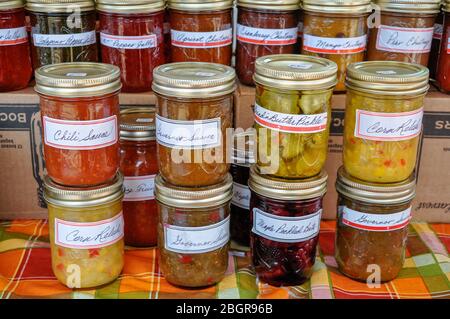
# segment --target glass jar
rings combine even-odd
[[[168,0],[168,4],[170,17],[171,37],[171,62],[207,62],[231,65],[233,33],[232,26],[232,12],[233,0]]]
[[[256,58],[272,54],[290,54],[295,53],[295,46],[297,42],[298,34],[298,20],[299,0],[267,1],[269,0],[238,0],[238,17],[236,35],[237,39],[236,58],[236,70],[239,80],[246,85],[254,85],[253,78],[255,70],[255,62]]]
[[[121,273],[124,263],[124,243],[123,239],[124,233],[124,223],[122,213],[122,178],[119,173],[111,183],[95,187],[83,188],[74,188],[66,187],[56,184],[47,176],[44,180],[44,197],[48,205],[48,213],[52,268],[54,273],[58,280],[70,288],[88,288],[100,286],[114,281]]]
[[[124,176],[124,184],[125,194],[123,202],[123,211],[125,223],[125,241],[126,245],[141,247],[155,246],[157,243],[157,227],[158,219],[156,203],[154,196],[154,181],[158,170],[155,134],[155,114],[154,109],[143,108],[122,109],[120,117],[120,146],[121,150],[120,165],[121,172]]]
[[[338,172],[336,188],[339,195],[338,200],[336,240],[335,249],[335,257],[340,271],[347,276],[356,280],[365,281],[370,277],[380,282],[384,282],[394,279],[403,267],[409,222],[411,218],[411,204],[415,194],[415,180],[413,176],[399,183],[387,184],[369,183],[353,178],[341,167]]]
[[[427,68],[419,65],[392,61],[373,61],[354,64],[349,67],[347,78],[347,95],[345,116],[343,154],[344,167],[349,174],[362,180],[378,183],[391,183],[403,181],[411,175],[415,167],[422,126],[424,98],[428,90],[429,72]]]
[[[441,43],[441,51],[439,59],[438,69],[437,76],[437,80],[440,90],[448,94],[450,93],[450,1],[447,1],[443,9],[445,12],[445,21],[443,39]]]
[[[304,21],[304,13],[303,9],[301,9],[298,14],[298,18],[299,22],[298,23],[298,37],[296,47],[296,52],[300,52],[303,45],[303,39]],[[302,2],[300,2],[300,6],[302,6]]]
[[[441,42],[443,37],[444,23],[444,17],[445,15],[443,11],[441,11],[438,16],[435,23],[434,28],[433,38],[431,48],[429,61],[428,66],[430,73],[430,79],[436,80],[438,63],[439,59],[441,46]]]
[[[118,128],[120,79],[120,71],[118,67],[107,64],[83,62],[76,62],[44,66],[35,71],[36,84],[35,89],[40,97],[40,105],[43,128],[44,155],[48,174],[56,183],[69,186],[86,186],[102,184],[113,179],[119,169],[119,132]]]
[[[274,286],[287,286],[300,285],[311,277],[315,260],[321,220],[323,196],[325,195],[327,186],[327,174],[323,171],[313,178],[301,180],[287,180],[265,176],[253,165],[250,174],[249,186],[251,190],[251,203],[250,207],[252,228],[251,237],[251,253],[254,267],[259,280]]]
[[[88,0],[65,0],[61,1],[53,0],[28,0],[26,6],[30,19],[32,39],[32,50],[33,66],[36,69],[44,65],[68,62],[98,62],[98,56],[96,38],[96,14],[94,1]]]
[[[232,179],[229,174],[223,182],[210,187],[187,188],[170,185],[158,175],[155,181],[156,198],[158,202],[159,221],[158,232],[159,264],[166,280],[172,284],[185,287],[200,287],[212,285],[219,282],[224,276],[228,266],[230,207],[230,202],[232,195]]]
[[[334,91],[341,92],[345,91],[345,79],[347,66],[353,63],[364,61],[367,42],[368,27],[366,21],[372,9],[370,0],[347,0],[332,2],[328,0],[303,0],[304,17],[302,54],[317,56],[329,59],[338,65],[338,81]]]
[[[336,82],[337,65],[333,62],[322,58],[300,55],[273,55],[260,58],[256,60],[256,67],[255,80],[256,84],[255,125],[257,132],[258,149],[257,164],[264,174],[285,178],[306,178],[319,174],[323,167],[327,156],[329,131],[331,119],[331,104],[332,92]]]
[[[9,0],[0,2],[0,92],[18,90],[27,87],[33,72],[31,64],[30,51],[27,32],[25,24],[25,14],[23,0]]]
[[[440,0],[422,0],[419,4],[414,1],[382,0],[376,0],[373,2],[381,8],[381,24],[370,29],[367,60],[372,61],[396,61],[414,63],[420,64],[426,66],[428,65],[434,30],[435,21],[440,8]]]
[[[115,0],[97,0],[97,9],[99,13],[102,62],[117,65],[121,70],[122,92],[137,92],[150,91],[153,78],[152,72],[154,68],[165,63],[164,48],[164,37],[163,30],[164,26],[165,4],[164,0],[139,0],[128,3]]]
[[[225,179],[229,170],[229,163],[226,156],[226,150],[227,130],[232,127],[233,113],[233,93],[235,89],[235,71],[230,67],[218,64],[190,62],[163,65],[155,69],[154,74],[153,90],[157,96],[156,117],[156,134],[160,173],[169,183],[180,186],[189,186],[196,187],[213,185],[219,183]]]

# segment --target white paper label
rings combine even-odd
[[[187,121],[169,119],[156,115],[156,137],[159,144],[172,148],[182,148],[197,149],[212,148],[220,146],[222,137],[221,130],[221,119],[217,118],[205,120]]]
[[[103,148],[114,144],[118,141],[117,118],[115,115],[104,119],[84,121],[76,121],[55,119],[45,116],[43,118],[43,127],[45,144],[59,149],[76,150],[89,150]]]
[[[450,54],[450,37],[448,37],[447,42],[447,54]]]
[[[255,103],[254,114],[256,123],[265,127],[283,132],[292,133],[315,133],[324,131],[327,127],[327,120],[328,116],[327,112],[316,114],[307,115],[305,114],[300,115],[298,114],[287,114],[273,111],[266,109]]]
[[[250,198],[251,194],[250,190],[248,186],[244,185],[234,182],[233,185],[233,197],[231,203],[236,206],[240,207],[244,209],[249,209],[250,205]]]
[[[332,38],[320,37],[307,34],[304,34],[303,39],[303,48],[307,51],[316,53],[331,54],[351,54],[363,52],[366,50],[367,36],[365,35],[359,37],[347,38]]]
[[[14,28],[0,29],[0,46],[4,46],[15,45],[25,43],[29,42],[28,41],[28,37],[26,29],[26,27],[17,27],[19,28]]]
[[[300,217],[286,217],[273,215],[265,212],[257,208],[253,208],[253,227],[252,232],[267,239],[281,242],[292,243],[296,243],[305,241],[315,237],[319,234],[322,209],[313,214]]]
[[[69,47],[75,47],[91,45],[96,43],[96,35],[95,31],[89,31],[84,33],[64,34],[45,34],[33,33],[33,44],[37,47],[48,47],[52,48]]]
[[[442,24],[435,23],[434,28],[433,38],[436,39],[441,40],[443,36],[443,29],[444,29]]]
[[[112,245],[122,239],[124,235],[124,224],[122,212],[111,219],[94,222],[70,222],[55,218],[55,244],[64,247],[78,249],[85,249],[100,248]]]
[[[155,34],[148,35],[142,36],[121,36],[111,35],[103,33],[100,33],[101,44],[109,47],[121,49],[142,49],[155,48],[157,45],[157,38]]]
[[[194,32],[171,30],[171,41],[173,45],[177,47],[192,48],[214,48],[226,46],[232,44],[232,28],[224,30],[211,32]]]
[[[238,24],[237,27],[237,40],[247,43],[262,45],[288,45],[297,43],[298,32],[298,28],[280,29],[272,29],[254,28]]]
[[[370,214],[357,211],[351,209],[345,206],[339,206],[339,213],[342,214],[342,224],[358,229],[370,231],[391,231],[401,229],[407,226],[411,218],[411,207],[401,212],[389,214]]]
[[[364,110],[356,110],[355,136],[359,138],[381,141],[396,141],[407,140],[415,137],[421,134],[423,113],[423,108],[411,112],[393,113],[388,113],[372,112]]]
[[[219,249],[228,243],[230,239],[230,233],[229,229],[230,225],[230,216],[220,222],[212,225],[200,227],[184,227],[165,224],[164,227],[164,231],[165,249],[173,252],[185,254],[197,254],[209,252]]]
[[[144,176],[125,176],[124,179],[124,185],[123,183],[125,193],[124,197],[124,201],[143,201],[150,200],[154,199],[154,187],[155,179],[156,175],[148,175]]]
[[[303,32],[304,26],[303,22],[300,21],[298,24],[298,34],[297,32],[298,38],[302,38],[303,36]]]
[[[430,52],[434,32],[434,28],[406,28],[381,25],[378,30],[376,49],[384,51],[402,53],[426,53]]]

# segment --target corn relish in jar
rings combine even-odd
[[[158,170],[155,134],[155,113],[153,108],[131,108],[122,110],[120,116],[120,169],[124,177],[124,187],[123,212],[125,224],[125,244],[131,246],[142,247],[155,246],[157,243],[157,228],[158,218],[156,205],[156,201],[154,195],[154,181]]]
[[[302,53],[309,55],[317,56],[329,59],[338,65],[338,81],[334,91],[340,92],[345,91],[345,79],[347,66],[352,63],[364,61],[366,50],[368,29],[367,24],[367,19],[372,9],[370,0],[347,0],[331,2],[328,0],[304,0],[303,5],[304,15]]]
[[[214,185],[224,180],[228,174],[229,164],[226,151],[227,131],[232,127],[233,113],[233,93],[235,89],[235,71],[230,67],[218,64],[192,62],[166,64],[155,69],[154,74],[153,90],[157,96],[156,117],[156,134],[160,174],[170,183],[179,186],[190,186],[194,187]]]
[[[168,0],[168,5],[170,18],[171,36],[171,62],[204,62],[217,63],[227,65],[231,65],[232,53],[233,31],[232,26],[232,12],[233,0]]]
[[[122,213],[122,178],[119,173],[111,183],[93,187],[79,188],[74,188],[62,186],[55,183],[47,176],[44,180],[44,197],[48,205],[48,213],[52,268],[54,273],[58,280],[70,288],[89,288],[103,285],[115,280],[121,272],[124,264],[124,243],[123,239],[124,233],[124,223]]]
[[[283,178],[306,178],[319,174],[323,167],[327,156],[329,130],[331,118],[331,100],[333,89],[336,83],[337,65],[333,62],[322,58],[300,55],[273,55],[260,58],[256,60],[256,71],[254,79],[256,83],[255,126],[257,131],[258,149],[257,163],[264,173]]]
[[[403,181],[411,175],[415,167],[422,125],[424,98],[428,90],[429,72],[427,68],[417,64],[391,61],[373,61],[354,64],[349,67],[347,77],[347,96],[344,131],[343,158],[345,170],[351,175],[362,180],[378,183],[391,183]]]
[[[436,77],[440,90],[450,95],[450,1],[447,0],[443,9],[445,13],[445,20],[443,37],[441,43],[441,50],[439,58],[438,68]]]
[[[44,66],[35,71],[36,84],[35,89],[40,97],[40,105],[43,129],[44,155],[48,174],[52,180],[60,184],[70,186],[81,186],[101,184],[113,179],[119,169],[119,136],[118,121],[119,111],[120,71],[118,67],[107,64],[81,62],[77,63],[66,63]]]
[[[365,281],[378,269],[381,283],[395,278],[403,267],[408,230],[408,225],[411,218],[411,204],[415,194],[415,180],[413,176],[399,183],[384,184],[365,182],[352,177],[341,167],[338,172],[336,188],[339,195],[338,202],[338,214],[335,250],[335,256],[339,270],[347,276],[356,280]]]
[[[158,174],[155,183],[156,198],[158,202],[159,221],[158,232],[159,263],[165,278],[169,283],[179,286],[188,287],[198,287],[209,286],[219,282],[223,278],[228,266],[228,255],[230,235],[229,231],[230,215],[230,202],[232,195],[232,178],[228,174],[223,182],[213,186],[192,188],[178,187],[169,184]]]

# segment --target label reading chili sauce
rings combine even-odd
[[[33,44],[38,47],[49,47],[53,48],[66,47],[75,47],[91,45],[96,43],[96,35],[95,31],[88,31],[88,32],[69,34],[45,34],[33,33]]]
[[[410,53],[426,53],[430,52],[434,33],[434,28],[406,28],[381,25],[378,30],[376,48],[379,50],[391,52]]]
[[[0,29],[0,46],[16,45],[18,44],[27,43],[28,41],[28,37],[26,29],[26,27],[20,27],[16,28]]]
[[[250,190],[248,186],[244,185],[234,182],[233,185],[233,195],[231,203],[236,206],[240,207],[244,209],[249,209],[250,205],[250,198],[251,194]]]
[[[150,200],[154,199],[154,191],[155,179],[156,175],[149,175],[145,176],[125,176],[124,179],[124,201],[141,201]]]
[[[140,49],[155,48],[157,45],[157,37],[155,34],[140,36],[122,36],[112,35],[104,33],[100,33],[101,44],[109,47],[121,49]]]
[[[211,32],[191,32],[185,31],[171,30],[171,39],[172,45],[179,47],[190,48],[213,48],[225,46],[232,44],[232,28],[224,30]]]
[[[280,29],[272,29],[254,28],[238,24],[237,27],[237,40],[243,42],[252,44],[267,45],[288,45],[297,43],[298,32],[298,28]]]
[[[367,35],[357,37],[347,38],[334,38],[320,37],[307,34],[304,34],[303,39],[303,48],[307,51],[315,53],[336,54],[348,54],[364,52],[366,50],[367,40]]]

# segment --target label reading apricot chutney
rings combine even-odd
[[[230,45],[232,44],[232,29],[228,29],[219,31],[207,32],[196,32],[180,31],[171,29],[171,41],[173,46],[187,48],[215,48]]]

